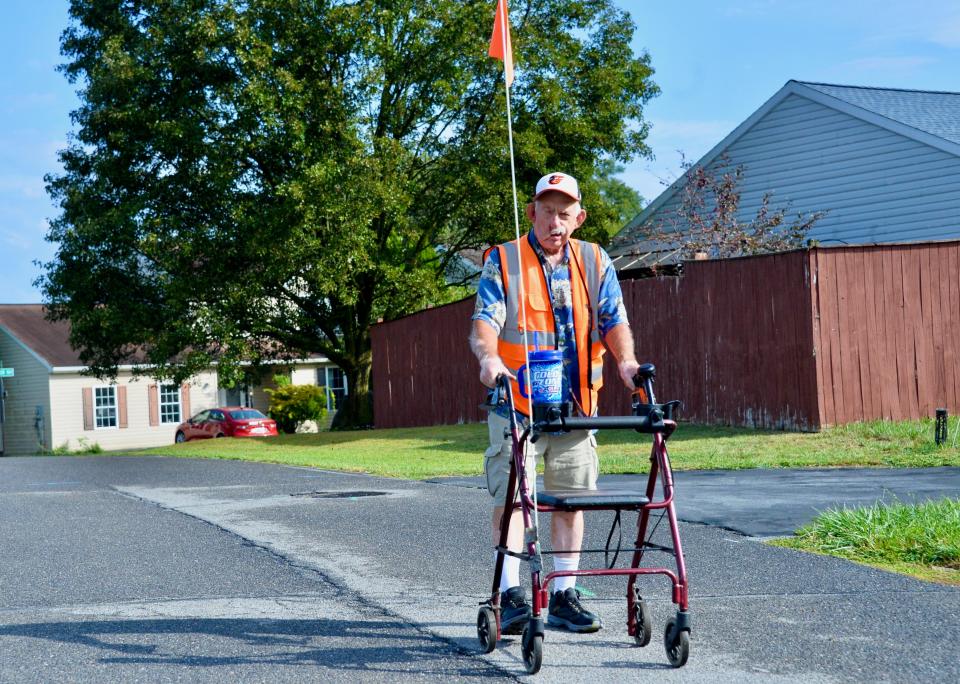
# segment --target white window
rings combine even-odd
[[[97,429],[106,428],[116,428],[118,424],[117,397],[116,387],[110,386],[108,387],[98,387],[94,388],[94,404],[95,426]]]
[[[348,391],[345,375],[341,369],[334,367],[329,367],[318,369],[318,382],[326,387],[327,401],[327,409],[333,411],[342,406]]]
[[[176,385],[168,384],[159,387],[160,420],[161,424],[176,423],[181,423],[181,399],[180,388]]]

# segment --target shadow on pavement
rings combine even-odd
[[[98,649],[103,652],[97,663],[129,665],[154,664],[205,667],[238,665],[323,665],[343,670],[450,674],[450,646],[393,623],[385,623],[378,629],[376,623],[343,620],[253,619],[138,619],[42,622],[0,626],[0,637],[25,637]],[[478,662],[475,667],[458,668],[456,674],[461,677],[490,677],[490,667]],[[364,643],[381,642],[379,646],[350,647],[343,642],[360,638]],[[223,655],[207,655],[211,650],[220,651]]]

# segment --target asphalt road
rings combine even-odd
[[[492,569],[486,493],[467,482],[419,483],[263,464],[131,457],[0,458],[0,682],[65,681],[454,681],[480,678],[508,680],[523,674],[517,639],[506,639],[490,657],[478,654],[474,628],[477,606],[488,590]],[[834,498],[854,503],[853,491],[876,498],[888,489],[904,499],[956,492],[960,468],[913,473],[891,488],[867,472],[832,472],[842,485],[815,474],[777,471],[768,479],[777,495],[765,493],[761,476],[678,474],[681,529],[691,583],[692,643],[690,662],[681,670],[670,670],[657,635],[649,647],[637,649],[625,632],[624,581],[584,578],[591,606],[604,617],[605,629],[592,636],[547,630],[540,682],[621,682],[656,677],[658,681],[954,681],[960,678],[960,590],[918,581],[832,559],[771,547],[755,539],[781,531],[784,521],[749,529],[735,519],[771,520],[780,509],[815,511],[829,504],[824,488],[838,490]],[[652,579],[644,585],[658,634],[672,611],[666,580]],[[596,513],[588,520],[589,546],[604,546],[610,514]],[[737,503],[723,509],[724,489]]]
[[[676,505],[679,519],[719,527],[757,538],[789,536],[821,512],[831,508],[869,506],[877,502],[911,504],[948,496],[960,497],[960,468],[956,467],[904,468],[755,469],[732,471],[680,471],[673,473],[677,495]],[[431,480],[436,483],[465,487],[484,488],[483,478],[451,477]],[[636,482],[636,476],[602,476],[602,486],[623,487]]]

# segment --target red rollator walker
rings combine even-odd
[[[680,668],[688,661],[690,621],[688,609],[688,585],[673,498],[674,488],[666,442],[677,426],[672,416],[680,401],[657,404],[653,391],[654,365],[643,364],[634,380],[637,390],[633,396],[633,415],[606,417],[565,417],[557,406],[539,410],[535,403],[531,424],[520,431],[508,378],[500,376],[490,403],[509,406],[512,441],[512,464],[505,501],[514,501],[513,509],[520,508],[525,531],[523,552],[511,552],[507,546],[511,515],[506,511],[502,519],[491,597],[482,603],[477,617],[477,635],[484,653],[492,652],[501,636],[500,578],[505,553],[529,563],[532,587],[532,616],[522,631],[521,644],[524,665],[529,674],[536,674],[542,666],[544,627],[543,613],[548,603],[550,582],[560,576],[627,576],[627,632],[639,647],[645,646],[651,641],[652,627],[649,609],[641,595],[637,579],[643,575],[664,575],[672,583],[672,600],[678,611],[667,621],[664,633],[664,646],[671,666]],[[653,436],[649,475],[645,490],[611,489],[557,491],[536,491],[536,474],[527,472],[524,446],[527,440],[536,441],[540,434],[571,431],[579,429],[630,429]],[[637,534],[630,567],[607,567],[548,573],[544,576],[535,512],[578,511],[610,510],[617,512],[617,522],[621,511],[638,511]],[[657,511],[669,521],[672,549],[651,542],[656,526],[647,535],[651,512]],[[665,551],[674,557],[676,568],[641,566],[646,550]],[[610,550],[581,549],[582,555]],[[654,499],[659,481],[662,497]],[[566,551],[554,549],[554,554]]]

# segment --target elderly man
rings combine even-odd
[[[540,179],[525,213],[533,227],[527,235],[493,249],[486,260],[479,287],[469,343],[480,364],[480,380],[491,388],[502,373],[510,377],[519,420],[526,420],[527,401],[519,396],[515,375],[524,362],[523,329],[525,324],[528,344],[534,344],[534,331],[540,344],[563,352],[563,396],[571,415],[594,415],[597,410],[597,393],[602,383],[602,358],[606,347],[617,361],[620,378],[630,390],[639,367],[621,293],[609,256],[598,245],[570,238],[586,219],[577,181],[569,174],[551,173]],[[546,489],[595,489],[599,467],[594,436],[583,430],[544,435],[527,450],[543,459]],[[488,417],[490,445],[484,456],[488,490],[494,498],[493,535],[497,545],[512,455],[511,438],[504,435],[510,419],[503,408]],[[555,578],[547,622],[580,633],[600,630],[601,620],[582,606],[574,575]],[[553,548],[563,552],[554,556],[555,571],[578,570],[583,534],[583,512],[553,512],[550,531]],[[519,580],[519,559],[505,555],[501,583],[501,627],[505,633],[519,633],[532,613]],[[522,521],[517,510],[510,524],[509,549],[519,551],[522,544]],[[519,303],[521,273],[525,306]]]

